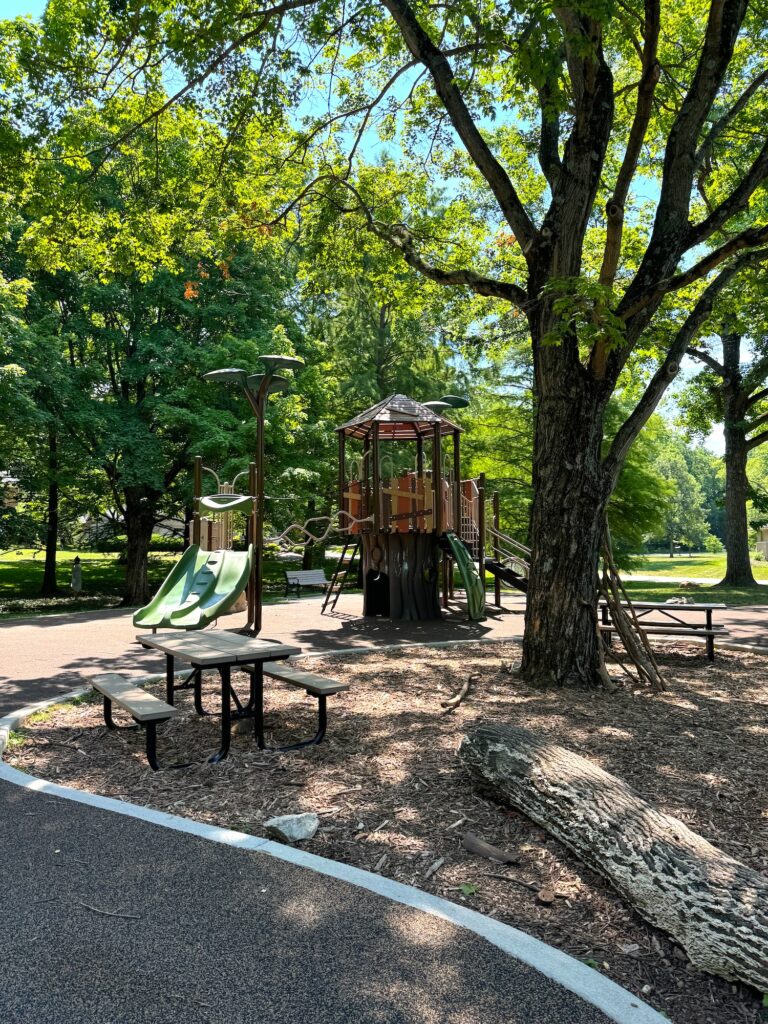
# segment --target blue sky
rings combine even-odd
[[[0,0],[0,17],[5,19],[23,15],[31,15],[37,17],[42,14],[46,5],[46,0]]]

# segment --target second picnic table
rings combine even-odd
[[[190,633],[169,632],[137,636],[137,640],[144,647],[157,650],[166,656],[166,702],[173,706],[175,690],[193,687],[195,708],[198,714],[205,714],[201,701],[202,671],[214,669],[220,674],[221,718],[221,747],[209,760],[216,763],[227,757],[231,740],[232,703],[234,699],[236,717],[253,717],[256,740],[263,746],[263,667],[266,662],[281,660],[302,654],[298,647],[221,630]],[[243,706],[231,685],[231,671],[233,666],[253,667],[250,680],[250,696],[247,704]],[[191,665],[193,671],[183,684],[175,684],[175,660]]]
[[[705,637],[708,660],[714,659],[714,638],[716,631],[723,628],[713,625],[713,611],[724,610],[728,607],[723,603],[702,603],[652,602],[632,601],[632,607],[635,611],[639,625],[645,632],[660,635],[695,636],[700,635]],[[607,603],[600,601],[601,630],[610,644],[612,623]],[[704,622],[681,618],[682,612],[698,614],[704,612]],[[659,614],[661,621],[651,618],[654,612]]]

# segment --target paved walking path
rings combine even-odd
[[[39,782],[0,764],[0,912],[5,936],[0,948],[0,1020],[23,1024],[237,1024],[255,1019],[290,1024],[478,1024],[661,1024],[662,1017],[593,970],[503,925],[415,889],[275,844]],[[93,674],[115,666],[140,674],[165,669],[161,660],[136,646],[129,612],[107,611],[4,622],[0,627],[0,714],[67,689]],[[315,650],[428,641],[513,637],[522,635],[524,600],[511,598],[506,612],[493,614],[483,623],[468,623],[457,607],[443,622],[409,624],[359,618],[360,596],[344,595],[333,617],[320,616],[320,600],[310,598],[265,607],[263,635]],[[237,628],[243,615],[221,619],[218,627]]]
[[[478,1024],[605,1024],[612,1019],[632,1024],[661,1024],[661,1017],[592,970],[543,946],[544,970],[552,953],[561,962],[550,973],[575,970],[575,988],[585,987],[610,1016],[484,937],[451,921],[305,866],[280,860],[267,851],[275,844],[250,838],[264,849],[243,849],[0,780],[0,907],[5,933],[0,949],[0,1020],[21,1024],[231,1024],[257,1020],[293,1024]],[[432,897],[382,881],[428,902]],[[519,933],[524,956],[533,941]],[[515,932],[488,920],[497,933]]]
[[[8,620],[0,624],[0,716],[30,702],[50,697],[78,685],[97,672],[119,669],[135,676],[164,671],[164,660],[135,644],[136,631],[131,622],[131,612],[118,609]],[[523,630],[524,596],[504,596],[505,612],[490,607],[488,618],[482,623],[470,623],[457,603],[443,622],[400,623],[389,620],[361,618],[361,595],[350,594],[341,596],[334,615],[320,615],[321,597],[309,597],[264,606],[264,637],[300,645],[305,651],[352,647],[372,647],[400,643],[489,638],[521,637]],[[725,626],[730,640],[768,645],[768,606],[746,606],[715,613],[715,622]],[[220,618],[216,628],[235,629],[244,623],[243,613]],[[685,607],[680,605],[680,614],[685,617]]]

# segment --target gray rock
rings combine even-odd
[[[309,812],[298,814],[284,815],[272,818],[265,822],[264,826],[268,834],[279,841],[290,843],[295,843],[310,839],[316,834],[319,826],[319,819],[316,814]]]

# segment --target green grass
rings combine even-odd
[[[702,603],[722,603],[730,606],[753,605],[768,605],[768,587],[762,586],[743,588],[723,587],[719,585],[706,585],[693,589],[681,589],[677,584],[660,581],[633,581],[624,575],[624,584],[630,598],[637,601],[654,601],[663,602],[671,598],[686,596]]]
[[[44,573],[44,553],[25,548],[3,553],[0,557],[0,618],[50,613],[70,612],[109,607],[119,604],[123,592],[125,568],[116,553],[100,553],[84,551],[59,551],[57,559],[57,586],[61,592],[59,597],[50,599],[39,598]],[[150,553],[148,564],[149,588],[153,592],[157,589],[179,557],[179,553]],[[264,565],[264,596],[267,601],[277,598],[284,590],[283,569],[287,563],[274,559],[266,559]],[[70,589],[71,569],[75,556],[81,557],[83,592],[75,596]]]
[[[669,559],[669,555],[659,554],[637,556],[633,570],[636,574],[698,578],[705,577],[720,579],[725,575],[726,563],[725,551],[717,553],[695,553],[691,555],[681,554]],[[768,562],[752,560],[753,574],[757,580],[768,581]]]

